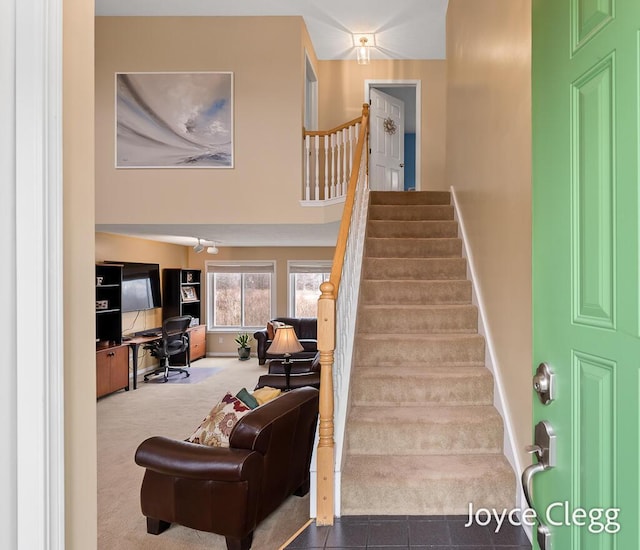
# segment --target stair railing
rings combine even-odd
[[[369,106],[364,104],[352,169],[346,192],[346,198],[329,280],[322,283],[318,307],[318,348],[320,353],[321,375],[319,415],[319,440],[317,450],[316,525],[333,525],[335,512],[336,474],[342,467],[336,463],[341,459],[348,393],[358,297],[368,202],[368,156]],[[338,453],[334,439],[334,432],[338,437]]]
[[[356,153],[356,146],[362,121],[362,116],[328,131],[304,131],[304,186],[302,200],[307,201],[326,201],[332,199],[343,199],[346,194],[350,175],[353,171],[354,157]]]

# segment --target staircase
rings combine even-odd
[[[342,515],[428,515],[467,514],[470,501],[477,507],[513,508],[515,501],[515,476],[503,453],[503,421],[493,405],[493,379],[485,364],[485,343],[477,328],[477,309],[471,302],[471,283],[466,277],[466,265],[448,192],[371,192],[365,247],[346,436],[345,463],[342,474]]]

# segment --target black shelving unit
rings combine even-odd
[[[163,270],[163,319],[170,317],[184,315],[191,315],[194,319],[193,325],[199,325],[201,317],[201,298],[202,294],[201,283],[201,270],[189,269],[167,268]]]
[[[122,341],[122,323],[121,300],[122,274],[122,265],[114,264],[96,264],[96,344],[101,347],[119,345]]]

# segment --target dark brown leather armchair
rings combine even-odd
[[[229,448],[211,447],[160,437],[153,437],[143,442],[136,451],[135,462],[146,469],[141,488],[141,511],[147,518],[147,533],[160,534],[174,522],[195,529],[225,535],[228,550],[246,550],[250,548],[255,527],[293,493],[301,497],[309,491],[309,471],[318,413],[318,391],[310,386],[286,393],[243,416],[231,432]]]

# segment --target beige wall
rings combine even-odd
[[[64,228],[63,239],[64,344],[65,464],[65,547],[70,550],[89,550],[97,547],[97,460],[95,435],[96,425],[96,393],[94,339],[95,335],[94,312],[95,290],[94,283],[94,126],[93,122],[94,106],[94,4],[93,0],[63,0],[63,224]]]
[[[299,204],[302,187],[302,153],[304,49],[311,46],[301,17],[96,17],[96,223],[272,223],[275,211],[283,223],[320,223],[339,219],[339,210],[333,209],[329,221],[322,209],[304,209]],[[234,169],[114,169],[115,124],[114,77],[116,72],[146,72],[197,71],[232,71],[234,75]]]
[[[531,329],[531,173],[530,18],[531,0],[450,0],[447,21],[448,82],[447,97],[447,184],[455,188],[477,270],[478,284],[486,309],[488,325],[495,345],[497,367],[501,371],[521,460],[525,462],[524,445],[531,443]]]
[[[319,129],[327,130],[360,116],[365,96],[365,80],[420,80],[422,92],[421,102],[422,112],[420,129],[422,141],[421,146],[421,176],[420,189],[425,190],[446,189],[445,176],[445,151],[447,80],[447,62],[443,60],[372,60],[369,65],[359,65],[354,61],[319,61]]]
[[[237,261],[242,260],[268,260],[276,262],[276,316],[286,316],[288,292],[287,275],[287,261],[292,260],[329,260],[333,259],[334,247],[219,247],[219,254],[211,255],[204,253],[196,254],[190,246],[175,245],[148,240],[98,232],[95,236],[95,258],[96,262],[105,260],[158,263],[161,270],[165,268],[186,268],[201,269],[204,275],[207,260]],[[123,333],[129,333],[160,326],[162,322],[162,309],[155,309],[138,315],[134,312],[123,314]],[[207,354],[234,353],[237,347],[234,341],[237,331],[221,332],[207,334]],[[201,317],[206,323],[206,284],[203,284]],[[154,363],[145,355],[140,364],[141,369]]]

